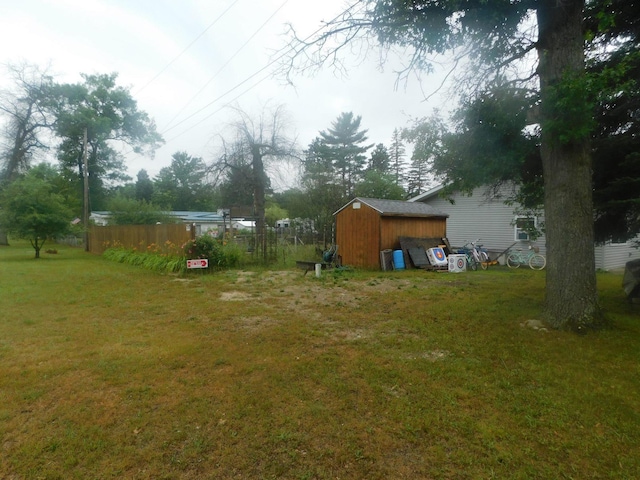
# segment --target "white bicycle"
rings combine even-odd
[[[468,242],[464,247],[464,249],[469,251],[476,263],[480,265],[483,270],[485,270],[488,268],[490,261],[488,253],[481,247],[483,246],[477,243],[481,240],[477,239],[472,242]]]

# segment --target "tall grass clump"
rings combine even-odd
[[[163,273],[174,273],[181,274],[186,271],[186,259],[179,249],[172,242],[167,241],[162,247],[153,243],[144,248],[139,248],[127,249],[116,244],[107,248],[103,254],[103,257],[109,260],[136,266],[140,266],[147,269]]]

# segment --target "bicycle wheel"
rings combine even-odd
[[[478,264],[473,256],[474,255],[467,254],[466,258],[467,262],[467,268],[473,271],[477,271],[478,265]]]
[[[528,264],[529,263],[530,268],[535,270],[539,270],[543,269],[546,265],[546,259],[543,255],[539,254],[535,254],[530,257]]]
[[[487,252],[481,251],[479,254],[481,267],[483,270],[487,270],[489,265],[489,258]]]
[[[508,267],[513,268],[517,268],[520,266],[519,257],[518,255],[514,254],[509,254],[506,261]]]

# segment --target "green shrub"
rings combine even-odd
[[[188,259],[208,259],[210,268],[230,268],[238,265],[240,259],[241,253],[238,247],[232,244],[227,244],[227,242],[207,235],[203,235],[193,240],[188,241],[183,248],[184,255]]]

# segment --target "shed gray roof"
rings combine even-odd
[[[410,202],[398,200],[390,200],[356,197],[333,214],[335,215],[347,207],[355,202],[360,202],[367,205],[380,213],[381,216],[394,216],[417,217],[438,217],[445,218],[450,216],[437,210],[430,205],[418,202]]]

